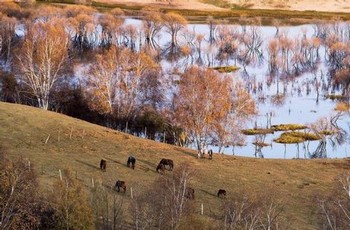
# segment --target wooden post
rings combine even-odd
[[[144,132],[145,137],[147,140],[147,127],[145,127]]]
[[[62,173],[60,169],[59,170],[59,175],[61,182],[62,180]]]
[[[29,171],[31,167],[31,163],[29,159],[28,161],[28,165]]]
[[[72,139],[73,127],[71,127],[70,134],[70,141]]]
[[[47,144],[49,140],[50,136],[50,133],[46,139],[45,144]]]
[[[205,214],[204,213],[204,206],[202,202],[201,204],[201,215]]]
[[[164,131],[163,136],[163,143],[165,143],[165,135],[166,135]]]
[[[92,177],[91,181],[92,179],[92,186],[94,189],[94,179]]]
[[[133,190],[131,186],[130,188],[130,194],[132,200],[133,198]]]

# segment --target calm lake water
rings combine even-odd
[[[259,66],[259,64],[247,66],[245,72],[242,65],[233,61],[235,60],[228,60],[227,65],[237,65],[242,68],[238,72],[232,73],[232,77],[239,78],[244,82],[248,90],[251,90],[251,95],[256,99],[258,111],[258,115],[247,124],[247,128],[259,127],[263,128],[267,127],[269,119],[272,125],[295,123],[309,125],[321,118],[329,118],[335,115],[335,110],[336,102],[325,98],[325,95],[332,93],[341,94],[336,90],[331,91],[331,87],[325,90],[320,90],[319,99],[317,102],[317,94],[313,82],[317,79],[318,82],[323,82],[327,85],[327,68],[324,63],[325,49],[321,46],[320,51],[321,61],[317,70],[312,73],[305,73],[293,80],[285,81],[279,81],[279,85],[275,79],[267,85],[268,66],[267,63],[267,45],[269,40],[275,37],[277,28],[268,26],[260,26],[258,29],[263,39],[262,50],[264,58]],[[319,141],[311,141],[307,143],[283,145],[272,141],[279,136],[282,132],[277,132],[266,135],[264,142],[272,145],[263,148],[260,157],[271,158],[294,158],[298,156],[301,158],[309,158],[309,153],[313,153],[319,145]],[[302,26],[282,27],[279,28],[279,34],[285,33],[288,38],[301,38],[303,35],[310,39],[314,34],[314,29],[313,25],[300,25]],[[349,139],[346,135],[345,143],[341,145],[335,144],[328,137],[326,147],[327,153],[327,157],[334,158],[341,158],[348,157],[348,147]],[[245,140],[246,146],[234,147],[234,154],[241,156],[255,157],[256,151],[255,145],[251,143],[255,141],[255,136],[246,136]],[[207,25],[199,24],[189,24],[186,29],[197,34],[205,35],[201,50],[209,50],[209,30]],[[337,123],[340,128],[348,135],[350,125],[349,114],[341,116]],[[163,30],[157,40],[158,44],[163,48],[170,40],[170,36]],[[172,63],[164,61],[162,63],[164,72],[176,65],[180,68],[185,60],[181,59]],[[271,99],[278,92],[276,88],[279,88],[279,93],[284,93],[284,103],[276,105]],[[249,86],[253,83],[261,83],[263,91],[254,93]],[[127,19],[124,24],[131,24],[137,26],[141,26],[141,20]],[[229,147],[224,150],[224,154],[233,154],[233,148]],[[181,44],[188,42],[180,33],[178,37]],[[234,28],[239,31],[243,29],[238,25],[231,25],[226,28]],[[249,32],[251,27],[247,26],[245,29]],[[215,146],[210,147],[217,151]],[[204,60],[204,65],[208,64]],[[264,98],[266,100],[258,100]]]

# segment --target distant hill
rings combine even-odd
[[[37,172],[42,190],[49,188],[53,179],[58,177],[59,169],[69,168],[86,187],[90,187],[92,179],[96,182],[112,187],[117,179],[125,180],[135,193],[140,193],[149,187],[154,180],[160,176],[155,170],[157,164],[161,158],[169,158],[174,160],[175,168],[184,163],[189,163],[195,172],[190,185],[196,190],[196,197],[195,201],[199,211],[200,204],[204,204],[205,218],[212,219],[219,210],[222,200],[215,196],[219,188],[225,188],[227,192],[227,199],[232,198],[233,194],[239,191],[252,195],[268,195],[283,204],[283,218],[285,222],[293,225],[292,229],[316,229],[318,208],[315,201],[316,196],[329,194],[334,187],[336,182],[335,178],[341,173],[350,170],[350,161],[346,159],[296,160],[258,159],[214,154],[213,160],[205,159],[197,159],[195,151],[188,149],[160,143],[136,137],[59,114],[31,107],[16,104],[0,103],[0,145],[12,160],[20,157],[31,162]],[[127,157],[131,154],[137,158],[135,171],[126,167]],[[105,158],[107,162],[107,172],[102,172],[98,169],[100,158]],[[128,190],[125,196],[126,200],[130,199]]]
[[[271,9],[305,11],[311,11],[334,12],[346,12],[350,13],[350,6],[348,0],[334,0],[330,1],[326,0],[292,0],[288,1],[280,0],[272,0],[268,1],[260,0],[244,0],[246,1],[238,0],[170,0],[98,0],[95,2],[114,3],[118,4],[137,5],[169,5],[172,7],[185,9],[200,10],[224,10],[227,3],[231,4],[237,8],[264,9]]]

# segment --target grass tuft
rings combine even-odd
[[[322,138],[318,135],[313,133],[295,132],[285,132],[281,134],[279,138],[274,139],[274,142],[278,143],[287,144],[300,143],[306,141],[310,141],[319,140]]]
[[[227,73],[234,72],[240,69],[238,68],[240,67],[234,66],[221,66],[219,67],[213,67],[210,69],[216,70],[221,73]]]
[[[280,124],[278,125],[272,125],[271,128],[276,131],[290,131],[306,129],[307,127],[307,126],[299,124]]]

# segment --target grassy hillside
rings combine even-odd
[[[237,191],[243,191],[248,194],[266,194],[271,195],[283,204],[284,208],[283,216],[293,229],[315,229],[317,222],[317,205],[315,205],[315,196],[327,194],[334,186],[336,176],[345,171],[350,169],[350,161],[346,159],[310,160],[280,160],[247,158],[214,154],[213,160],[203,159],[197,159],[195,151],[139,138],[52,112],[16,104],[0,103],[0,144],[12,160],[19,156],[29,160],[36,170],[43,190],[49,189],[53,179],[58,177],[60,169],[70,168],[87,187],[91,187],[91,179],[110,187],[119,179],[127,181],[129,187],[133,187],[135,194],[143,192],[160,175],[154,171],[160,158],[172,158],[176,167],[185,162],[190,163],[195,172],[191,185],[196,191],[196,197],[195,201],[199,211],[200,204],[204,202],[204,212],[206,219],[217,213],[222,201],[216,197],[216,193],[219,188],[226,188],[228,199]],[[129,154],[135,155],[137,159],[136,170],[126,168],[126,161]],[[98,167],[101,157],[107,158],[107,172],[101,172]],[[124,195],[126,200],[130,199],[128,192]],[[171,173],[167,171],[166,176]]]

